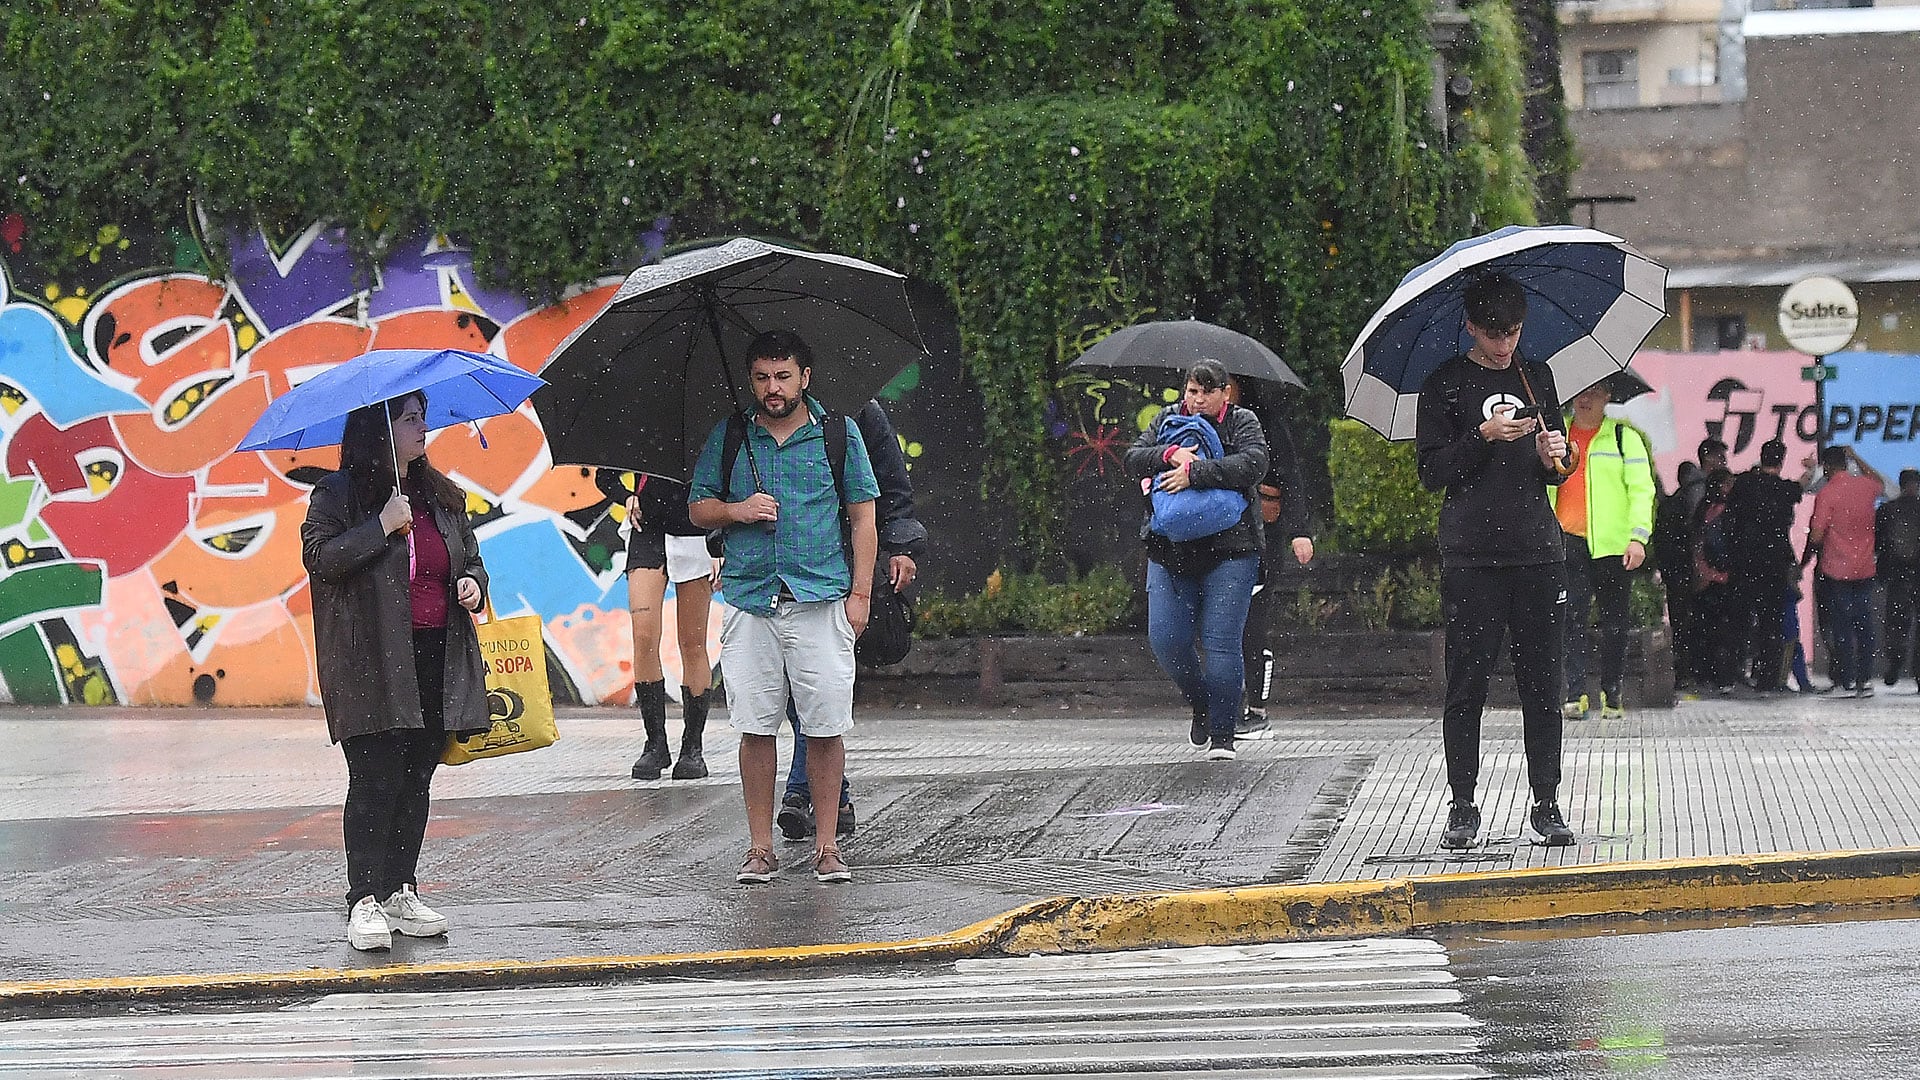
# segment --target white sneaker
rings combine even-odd
[[[404,935],[414,937],[431,937],[447,933],[448,921],[445,916],[432,909],[422,902],[411,885],[404,885],[381,905],[393,929]]]
[[[375,898],[368,896],[357,902],[350,913],[348,931],[349,944],[356,950],[367,951],[386,950],[391,948],[391,930],[386,912]]]

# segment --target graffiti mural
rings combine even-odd
[[[316,227],[279,243],[257,233],[229,244],[228,276],[214,277],[194,246],[177,237],[129,243],[104,230],[96,281],[27,282],[29,269],[0,262],[0,375],[0,699],[19,703],[276,705],[318,702],[311,653],[311,600],[300,559],[299,533],[311,484],[337,463],[335,451],[234,453],[235,446],[270,401],[324,368],[372,348],[450,346],[491,353],[532,371],[610,296],[617,279],[542,306],[482,282],[463,249],[442,236],[421,236],[397,243],[370,279],[355,267],[338,231]],[[431,459],[471,492],[470,512],[492,577],[498,615],[538,614],[544,620],[556,685],[575,700],[624,704],[632,689],[621,527],[631,476],[553,465],[532,407],[432,436]],[[677,657],[667,657],[670,687],[679,685]]]

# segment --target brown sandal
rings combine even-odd
[[[837,847],[820,847],[816,852],[814,873],[817,881],[824,883],[851,882],[852,872]]]
[[[736,877],[737,882],[744,884],[760,884],[770,882],[778,871],[778,861],[771,849],[765,848],[751,847]]]

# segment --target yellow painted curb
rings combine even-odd
[[[1629,918],[1920,904],[1920,849],[1887,850],[1666,860],[1298,885],[1261,885],[1224,889],[1041,900],[943,935],[904,941],[680,954],[559,958],[551,960],[408,964],[340,970],[0,982],[0,1010],[99,1003],[486,987],[706,972],[1133,949],[1405,934],[1463,925],[1534,925],[1572,918]]]
[[[351,969],[313,969],[272,973],[240,973],[0,982],[0,1009],[21,1009],[63,1004],[200,999],[390,991],[414,991],[593,981],[612,978],[825,965],[954,959],[985,954],[1022,919],[1045,916],[1068,901],[1063,897],[1031,903],[947,934],[903,941],[652,955],[571,957],[537,961],[483,961],[407,964]]]

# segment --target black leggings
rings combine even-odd
[[[1445,628],[1447,690],[1443,716],[1443,739],[1449,784],[1456,799],[1473,800],[1479,769],[1481,721],[1493,666],[1504,639],[1511,633],[1511,657],[1523,715],[1523,737],[1530,783],[1536,799],[1552,799],[1561,778],[1562,735],[1558,696],[1561,682],[1562,610],[1565,600],[1559,563],[1525,566],[1443,569],[1441,585]]]
[[[443,704],[445,629],[413,631],[413,650],[424,728],[392,729],[349,738],[341,742],[350,777],[342,822],[349,882],[348,909],[364,897],[386,898],[403,885],[416,885],[417,865],[428,817],[430,783],[444,749]]]

